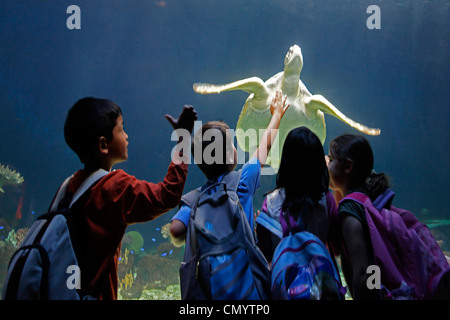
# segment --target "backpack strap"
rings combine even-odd
[[[280,208],[280,214],[279,218],[282,229],[283,237],[286,237],[290,233],[292,234],[306,230],[305,224],[302,218],[302,214],[300,213],[296,221],[288,212],[284,212]],[[326,195],[319,200],[318,205],[323,206],[326,211],[328,219],[330,219],[328,211]]]
[[[364,206],[364,204],[368,199],[370,202],[370,198],[366,195],[362,193],[358,192],[354,192],[345,196],[339,203],[340,204],[346,200],[353,200],[359,203]]]
[[[195,216],[195,211],[201,196],[205,192],[218,184],[222,184],[226,187],[225,191],[231,190],[236,194],[239,183],[242,169],[237,171],[233,171],[225,174],[220,182],[215,183],[203,190],[201,187],[197,188],[182,196],[180,206],[184,203],[191,208],[189,223],[190,225],[192,222],[192,220]],[[188,229],[189,234],[186,238],[186,244],[190,239],[190,250],[194,256],[197,252],[197,239],[195,229],[192,224]]]
[[[83,182],[77,190],[73,196],[71,201],[68,207],[69,208],[97,181],[109,173],[109,172],[101,168],[96,171],[90,174]],[[65,198],[67,191],[68,185],[70,181],[73,177],[73,175],[67,177],[60,187],[57,192],[49,208],[49,212],[56,211],[61,201]]]
[[[224,176],[221,182],[225,183],[226,185],[227,190],[229,190],[235,193],[237,192],[237,189],[239,185],[241,173],[242,173],[242,170],[237,170],[239,171],[233,171],[226,174]]]
[[[196,204],[200,196],[201,192],[201,187],[198,188],[193,190],[182,196],[181,199],[179,206],[180,209],[183,204],[184,204],[190,207],[191,208]]]
[[[227,192],[230,191],[230,193],[236,193],[240,180],[241,173],[242,170],[234,171],[227,173],[223,176],[222,180],[218,182],[213,184],[202,191],[202,187],[193,190],[182,196],[179,207],[183,204],[185,204],[191,208],[194,208],[198,201],[201,195],[202,194],[214,186],[218,183],[223,183],[226,187],[225,186]]]
[[[61,185],[58,190],[53,199],[48,210],[48,212],[52,212],[57,210],[59,203],[63,200],[65,196],[67,191],[68,185],[70,181],[73,177],[73,175],[72,175],[65,179],[65,180]]]
[[[282,228],[283,236],[284,237],[288,236],[290,233],[292,234],[296,233],[300,231],[300,228],[295,220],[289,213],[281,211],[280,214],[280,223]]]
[[[73,197],[69,207],[70,208],[93,184],[109,173],[109,172],[101,168],[96,171],[90,174],[88,178],[86,178],[77,190]]]
[[[364,206],[365,206],[365,204],[369,202],[379,211],[380,211],[384,208],[388,208],[391,206],[393,199],[395,195],[395,192],[388,188],[387,188],[384,193],[380,195],[372,202],[370,198],[366,195],[362,193],[358,192],[354,192],[344,197],[340,202],[341,203],[346,200],[349,199],[353,200],[359,203]]]
[[[387,188],[383,194],[379,195],[375,201],[373,201],[373,204],[380,212],[382,208],[387,208],[391,207],[392,202],[395,195],[395,192],[388,188]]]

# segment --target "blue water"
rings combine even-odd
[[[178,114],[184,104],[194,104],[202,121],[223,119],[234,129],[247,93],[237,91],[215,95],[198,95],[191,89],[194,82],[226,83],[256,75],[265,80],[283,69],[284,56],[291,45],[297,44],[302,48],[304,63],[301,78],[311,92],[323,95],[349,117],[368,126],[382,128],[381,136],[368,137],[375,153],[375,170],[390,175],[396,195],[395,204],[422,215],[424,219],[450,219],[448,189],[450,174],[448,169],[449,147],[450,1],[409,1],[241,0],[139,0],[71,1],[1,0],[0,8],[0,162],[19,171],[25,180],[22,186],[9,188],[0,198],[0,215],[14,216],[19,200],[23,196],[22,216],[19,226],[28,226],[37,214],[45,211],[61,181],[81,166],[77,157],[64,143],[63,126],[68,109],[81,97],[92,96],[112,99],[122,107],[129,140],[129,160],[117,166],[140,178],[155,182],[164,178],[174,143],[170,141],[171,127],[163,117],[165,113]],[[173,211],[153,222],[132,228],[143,233],[147,244],[162,240],[158,227],[168,222],[175,212]],[[330,139],[345,132],[358,132],[330,116],[326,116],[327,138],[324,147],[327,153]],[[72,3],[81,8],[81,30],[69,30],[66,26],[67,8]],[[381,10],[381,29],[369,30],[366,25],[368,5],[377,4]],[[204,183],[204,177],[195,166],[191,166],[185,191]],[[255,199],[255,209],[261,205],[262,194],[273,187],[274,177],[262,177],[262,187]]]

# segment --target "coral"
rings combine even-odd
[[[165,290],[157,289],[147,289],[143,290],[142,294],[139,300],[181,300],[181,293],[179,284],[175,285],[169,285]]]
[[[5,192],[2,187],[5,185],[17,185],[23,183],[24,179],[20,174],[14,170],[12,170],[7,166],[5,167],[4,165],[0,164],[0,191],[1,193],[5,193]]]
[[[163,289],[170,285],[179,284],[179,269],[180,261],[163,257],[152,255],[146,255],[138,261],[136,268],[137,275],[135,282],[140,284],[147,289]]]
[[[21,228],[16,231],[13,229],[9,232],[7,237],[4,241],[0,241],[0,247],[9,246],[14,247],[12,248],[17,249],[20,245],[27,234],[29,229],[27,228]]]
[[[124,236],[122,242],[122,247],[127,249],[131,251],[133,251],[133,253],[139,253],[140,251],[143,247],[144,243],[144,239],[142,235],[137,231],[128,231]]]
[[[137,299],[141,294],[143,288],[141,284],[136,284],[135,281],[137,275],[135,269],[134,265],[135,261],[135,255],[127,248],[123,249],[122,247],[120,258],[119,256],[118,271],[118,290],[119,294],[122,299]]]
[[[135,258],[126,248],[121,255],[119,263],[119,299],[160,300],[179,300],[181,297],[178,274],[180,261],[166,257],[162,257],[158,255],[143,254]]]
[[[138,238],[135,233],[127,234],[127,239],[124,238],[118,265],[118,287],[119,299],[180,299],[179,289],[174,289],[168,292],[170,286],[179,285],[179,266],[180,264],[179,253],[183,251],[182,248],[176,248],[169,242],[163,242],[158,247],[146,252],[139,251],[139,254],[135,254],[128,248],[132,242],[137,240],[132,237]]]
[[[131,271],[129,271],[125,276],[123,279],[119,280],[119,289],[118,287],[121,300],[122,299],[137,299],[141,296],[143,289],[143,288],[142,284],[136,283],[135,280],[137,275]]]
[[[125,275],[124,280],[123,278],[120,282],[120,288],[122,289],[124,287],[126,289],[131,287],[134,281],[134,278],[132,273],[131,271]]]
[[[167,239],[168,238],[170,237],[170,227],[171,223],[168,223],[164,225],[161,228],[161,233],[162,237]]]
[[[156,252],[158,256],[165,257],[172,259],[175,259],[179,260],[183,258],[184,252],[184,248],[182,247],[176,247],[170,242],[163,242],[156,248]]]
[[[13,228],[9,233],[5,240],[0,240],[0,291],[2,290],[2,286],[4,282],[7,272],[9,262],[14,253],[20,245],[28,231],[27,227],[16,231]]]
[[[22,229],[18,229],[15,236],[16,238],[16,246],[19,247],[26,236],[28,234],[29,228],[20,228]]]
[[[119,299],[180,299],[179,280],[179,272],[180,260],[184,252],[183,248],[175,248],[171,242],[162,242],[157,247],[153,246],[145,251],[143,249],[144,239],[140,233],[136,231],[129,231],[123,236],[121,252],[118,265],[118,295]],[[161,227],[161,232],[164,238],[168,237],[170,224]]]
[[[0,292],[2,289],[2,287],[4,283],[7,273],[9,262],[16,249],[15,247],[9,244],[5,244],[4,241],[0,241]]]
[[[135,256],[129,252],[131,251],[126,248],[124,250],[122,247],[120,258],[119,256],[118,271],[118,277],[119,279],[123,279],[130,270],[132,270],[133,266],[134,266]]]

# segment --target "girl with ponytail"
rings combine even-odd
[[[330,143],[329,154],[326,158],[330,177],[330,187],[334,192],[335,199],[339,205],[338,212],[341,235],[340,240],[342,271],[353,299],[375,299],[379,298],[378,290],[367,288],[367,280],[370,275],[367,271],[367,267],[374,264],[373,251],[366,219],[364,206],[353,200],[347,199],[339,203],[344,196],[353,192],[360,192],[366,194],[373,201],[389,187],[389,181],[384,173],[375,173],[374,168],[374,159],[372,149],[369,143],[364,137],[359,135],[346,134],[333,139]]]

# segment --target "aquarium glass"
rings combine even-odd
[[[388,174],[395,194],[394,206],[408,209],[429,226],[442,249],[450,257],[450,198],[447,191],[450,174],[448,169],[449,147],[450,2],[446,0],[337,1],[325,0],[108,0],[86,1],[2,0],[0,6],[0,288],[3,283],[9,260],[36,217],[45,213],[57,189],[64,179],[83,166],[64,141],[63,127],[68,110],[79,98],[90,96],[111,99],[122,108],[129,145],[128,160],[113,167],[156,184],[164,178],[176,141],[171,140],[172,128],[164,118],[165,114],[178,115],[185,104],[195,105],[199,121],[224,120],[234,130],[249,93],[239,90],[207,95],[197,94],[192,85],[198,82],[224,84],[255,76],[265,81],[284,69],[284,58],[291,45],[299,45],[303,55],[303,67],[300,78],[311,93],[322,95],[348,117],[367,126],[380,129],[382,134],[374,136],[365,135],[374,150],[376,171]],[[119,265],[119,298],[124,299],[180,299],[178,270],[185,249],[171,245],[167,224],[178,210],[174,209],[155,220],[129,226],[123,240]],[[360,133],[335,117],[325,114],[326,136],[323,150],[327,153],[330,140],[342,133]],[[261,186],[253,200],[255,210],[261,208],[264,194],[275,187],[275,175],[266,174],[261,177]],[[196,165],[191,164],[184,192],[200,187],[207,180]]]

